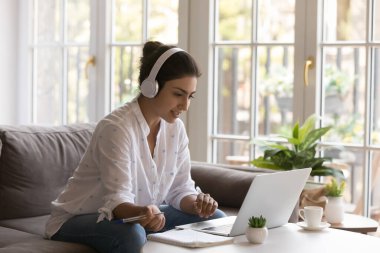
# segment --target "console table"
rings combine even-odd
[[[278,252],[285,253],[310,253],[333,252],[355,253],[359,252],[374,253],[378,253],[380,248],[380,238],[372,236],[341,230],[329,228],[319,231],[306,231],[294,224],[289,223],[281,227],[270,229],[268,237],[263,244],[249,244],[244,235],[235,237],[234,242],[230,244],[210,247],[193,249],[189,248],[175,246],[152,241],[148,241],[141,251],[144,253],[162,252],[169,253],[188,253],[190,252],[199,253],[274,253]]]

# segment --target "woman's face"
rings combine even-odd
[[[166,82],[164,86],[155,98],[154,109],[156,115],[162,118],[169,123],[173,123],[179,117],[181,113],[188,110],[190,104],[190,100],[192,99],[195,92],[196,92],[197,78],[192,76],[171,80]]]

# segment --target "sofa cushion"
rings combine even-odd
[[[0,164],[0,219],[9,219],[45,215],[50,213],[50,202],[55,199],[62,190],[64,186],[78,164],[89,142],[96,124],[74,124],[72,125],[53,127],[31,126],[0,126],[0,139],[1,143]]]
[[[232,167],[228,168],[212,164],[192,162],[191,175],[196,185],[200,187],[204,193],[208,193],[218,202],[219,206],[224,206],[229,207],[240,208],[243,201],[247,193],[253,179],[257,174],[268,173],[268,171],[258,170],[252,167],[252,171],[242,171]]]
[[[51,252],[58,253],[96,253],[96,251],[89,247],[85,245],[75,243],[71,243],[58,241],[53,241],[45,239],[39,237],[37,238],[29,238],[25,240],[21,240],[15,243],[7,245],[7,246],[0,248],[0,253],[53,253]]]
[[[40,238],[40,236],[24,232],[13,229],[2,227],[0,225],[0,249],[5,246],[13,244],[13,243],[25,241],[31,239],[36,239]]]
[[[29,233],[38,235],[43,236],[45,235],[45,227],[46,223],[50,216],[51,215],[45,215],[43,216],[32,217],[26,218],[8,219],[0,220],[0,226],[1,226]]]

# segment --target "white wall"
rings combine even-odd
[[[18,8],[19,1],[11,0],[0,0],[0,124],[16,124],[17,98],[16,94],[17,88],[17,72],[18,68],[17,64],[18,54]]]

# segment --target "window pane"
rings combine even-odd
[[[37,50],[36,81],[36,96],[33,101],[36,101],[36,122],[40,124],[62,124],[62,95],[62,55],[60,49],[52,48],[42,48]]]
[[[248,0],[218,0],[219,5],[217,11],[217,20],[216,41],[250,41],[251,39],[252,23],[251,25],[252,7],[252,1]]]
[[[217,72],[216,83],[219,85],[216,87],[218,100],[217,111],[217,129],[218,133],[229,134],[245,135],[249,136],[250,130],[250,122],[251,76],[251,50],[247,47],[216,47],[217,58]]]
[[[112,106],[115,108],[126,102],[132,100],[139,92],[138,75],[139,77],[139,63],[141,55],[142,49],[141,47],[118,47],[113,49],[113,71],[112,69],[113,77],[113,102]]]
[[[325,48],[323,56],[324,60],[323,73],[323,86],[324,94],[323,98],[324,108],[324,116],[325,124],[330,124],[334,126],[333,130],[328,132],[326,137],[328,141],[334,141],[344,143],[349,143],[362,144],[364,139],[364,125],[365,95],[365,48],[356,48],[346,47],[344,48]]]
[[[258,59],[258,71],[257,76],[258,96],[259,94],[258,103],[259,135],[278,134],[284,132],[289,132],[292,126],[293,114],[293,89],[294,85],[293,76],[293,67],[294,51],[293,47],[282,46],[284,47],[277,46],[275,47],[259,47],[257,55]]]
[[[89,81],[85,75],[85,69],[84,69],[89,52],[88,53],[88,48],[68,48],[68,59],[67,78],[68,84],[67,105],[68,109],[67,114],[67,119],[68,123],[89,122]]]
[[[379,41],[380,39],[380,1],[373,1],[374,14],[373,19],[373,23],[372,21],[373,27],[373,36],[375,41]]]
[[[216,163],[226,164],[241,165],[247,165],[249,161],[249,148],[250,146],[249,141],[226,140],[225,140],[216,140],[215,143],[217,151],[217,156]]]
[[[258,41],[271,41],[294,42],[295,16],[295,0],[259,0],[258,13],[258,21],[257,25],[258,37]]]
[[[330,157],[333,159],[330,167],[337,168],[341,169],[344,173],[346,184],[346,189],[344,193],[344,198],[346,205],[346,211],[353,212],[353,213],[362,214],[364,190],[364,169],[363,165],[364,159],[364,154],[361,150],[357,149],[350,148],[340,149],[330,147],[325,149],[324,154],[325,157]]]
[[[143,24],[142,26],[143,14],[142,10],[143,6],[143,1],[129,0],[114,0],[113,13],[113,40],[117,42],[138,42],[138,43],[142,41],[142,32]]]
[[[373,61],[374,59],[373,86],[373,100],[372,111],[373,115],[372,120],[373,118],[372,125],[372,131],[373,129],[371,143],[374,145],[380,145],[380,48],[374,48],[374,54]]]
[[[67,31],[68,41],[70,42],[85,43],[89,43],[90,35],[90,0],[67,0]]]
[[[372,169],[371,190],[370,209],[370,217],[380,222],[380,151],[375,151],[377,152],[373,152],[372,163]]]
[[[148,38],[152,40],[157,40],[167,44],[178,44],[178,0],[174,1],[160,0],[150,0],[150,12],[148,16]]]
[[[365,40],[366,36],[367,0],[324,0],[324,11],[323,15],[324,21],[323,27],[324,41],[342,41]]]
[[[37,10],[36,11],[37,13],[35,17],[37,21],[37,42],[61,42],[61,34],[62,14],[61,10],[62,4],[61,0],[50,0],[48,1],[44,0],[36,0],[36,6]]]

